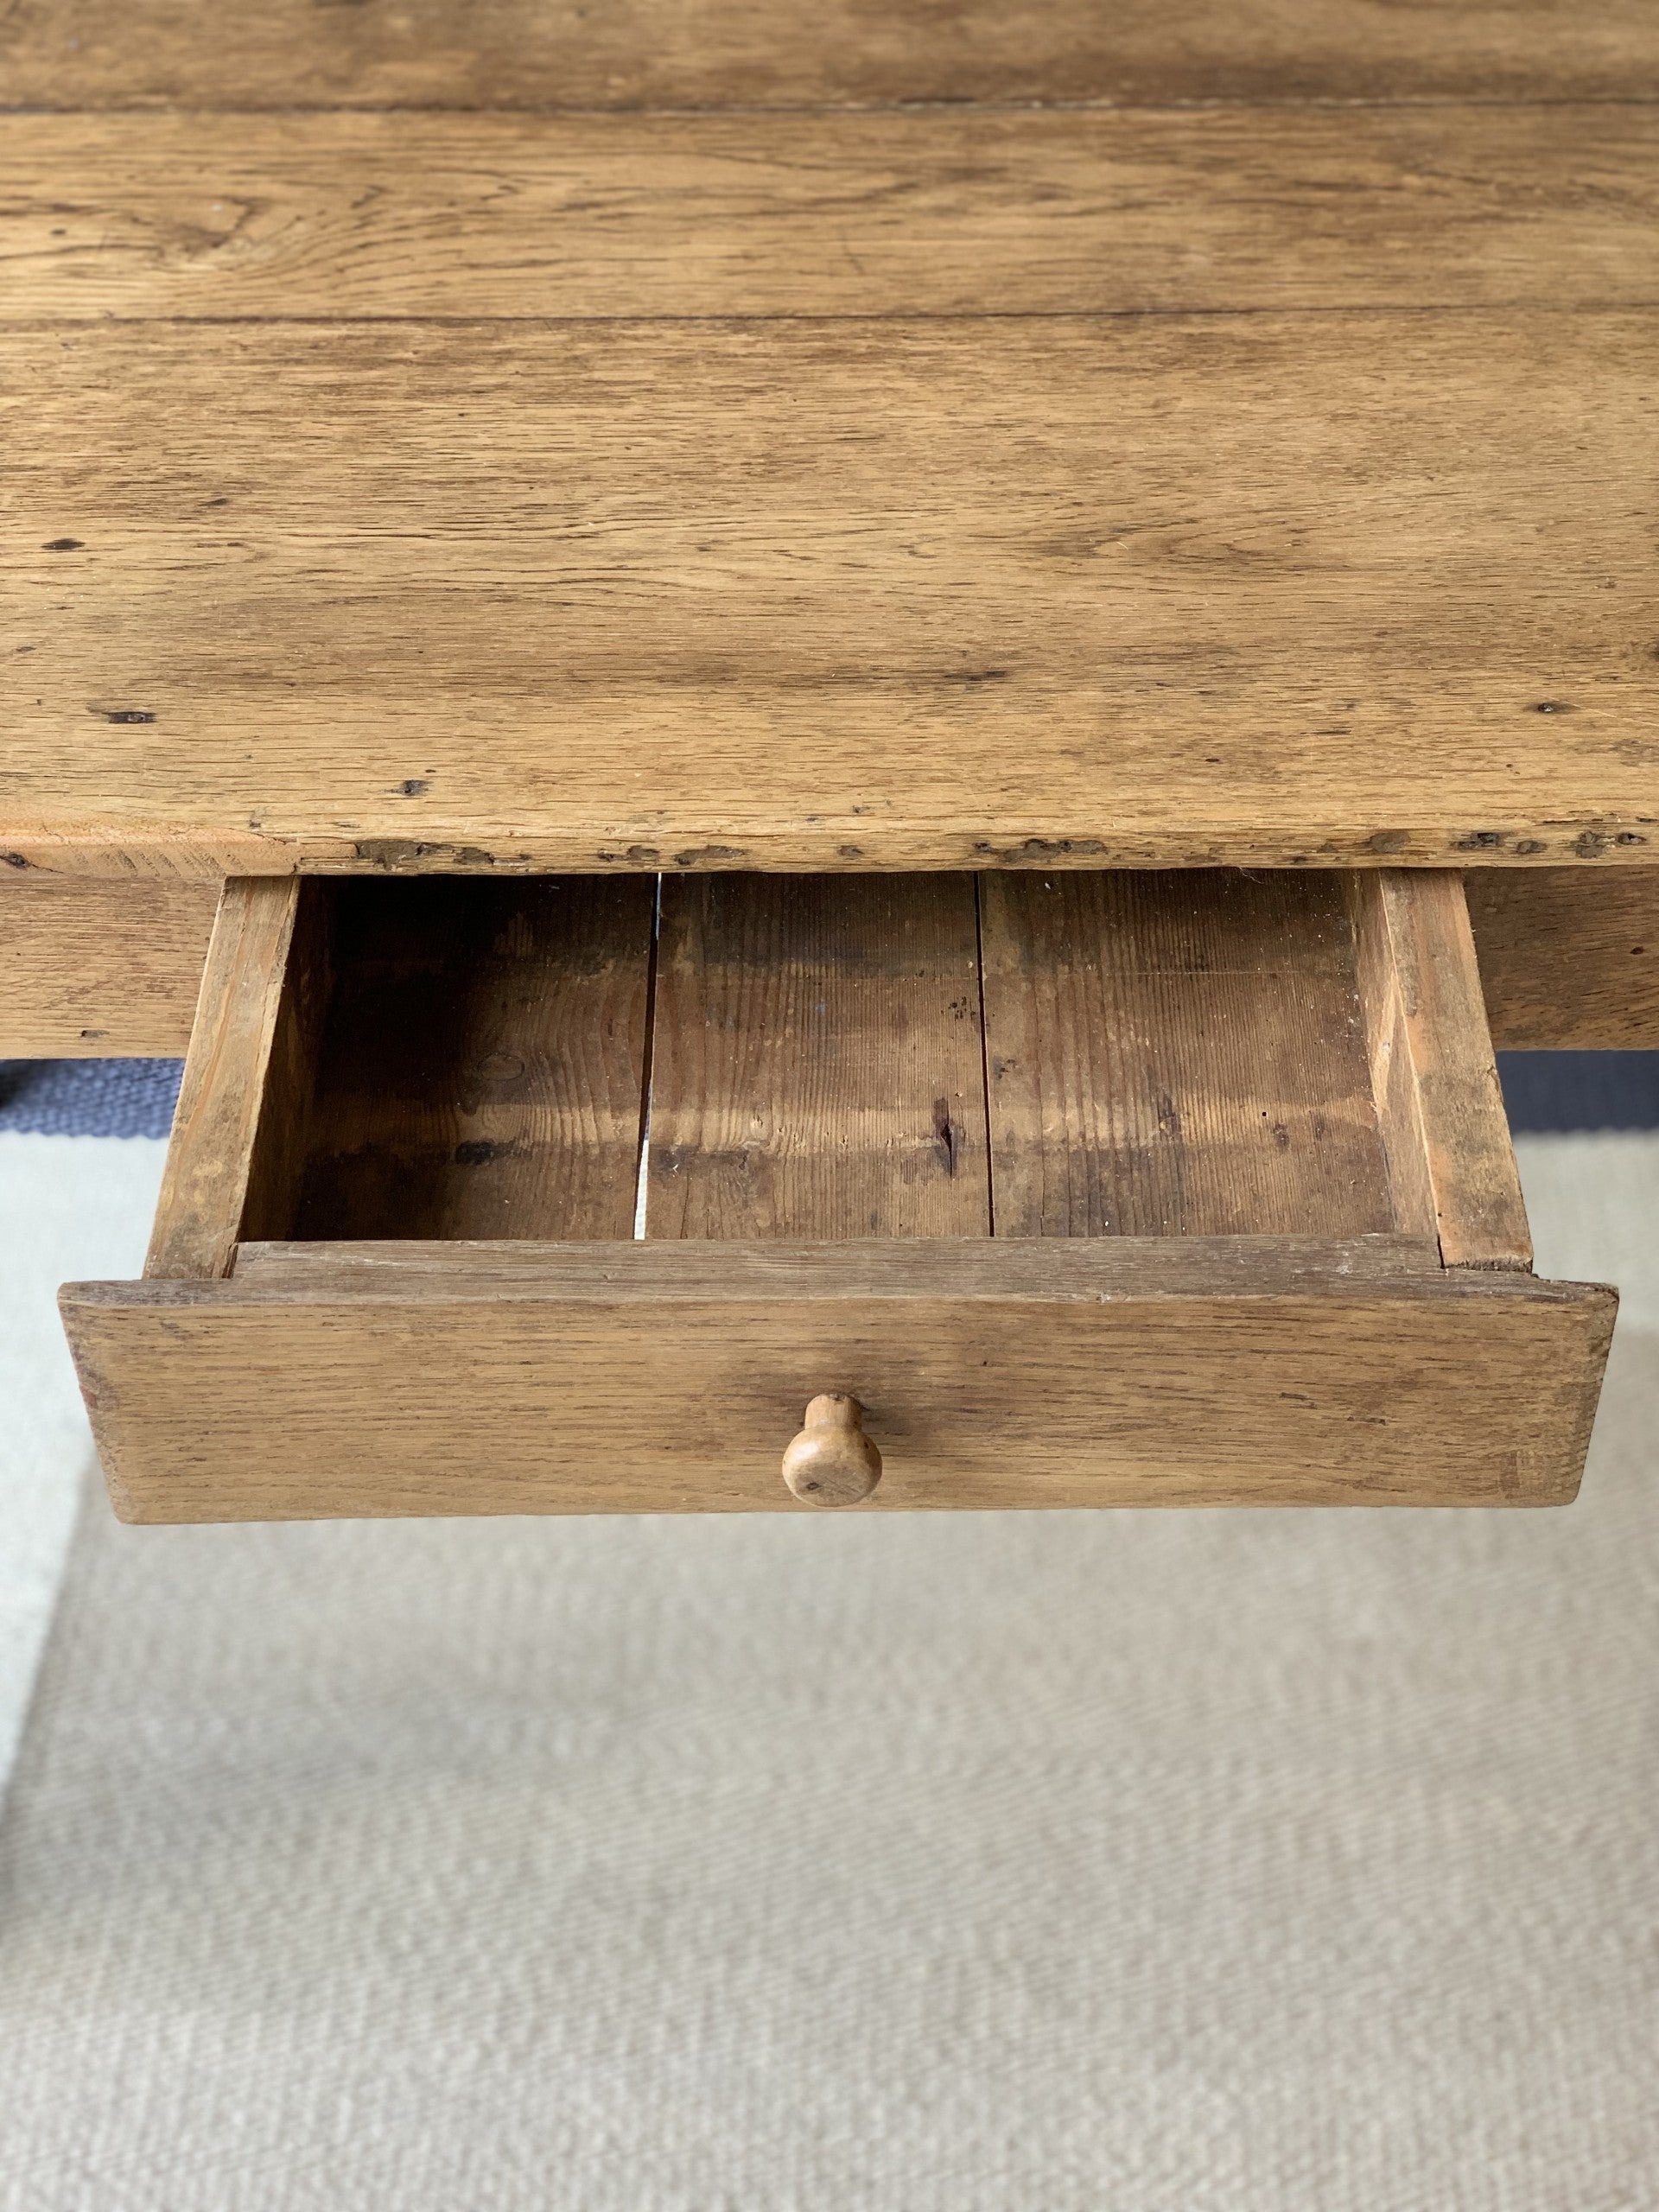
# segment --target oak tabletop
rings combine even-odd
[[[16,868],[207,875],[318,868],[479,871],[1659,862],[1659,10],[1648,0],[1232,0],[770,5],[757,0],[639,0],[605,10],[514,0],[380,0],[210,11],[204,0],[16,0],[0,20],[0,845]]]

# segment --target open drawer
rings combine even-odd
[[[227,884],[213,935],[145,1281],[68,1286],[62,1308],[117,1510],[138,1522],[416,1514],[780,1508],[862,1499],[877,1508],[1255,1503],[1547,1503],[1577,1491],[1616,1306],[1611,1290],[1535,1280],[1459,877],[1452,873],[1186,873],[253,880]]]

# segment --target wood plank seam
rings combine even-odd
[[[659,873],[654,877],[651,935],[646,978],[639,1139],[632,1231],[635,1241],[643,1241],[647,1234],[650,1181],[650,1166],[659,958],[664,899],[664,876]]]

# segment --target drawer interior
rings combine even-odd
[[[1526,1231],[1456,876],[1211,871],[317,880],[228,886],[181,1108],[150,1273],[226,1274],[241,1242],[1129,1237],[1418,1238],[1428,1263],[1527,1266]]]

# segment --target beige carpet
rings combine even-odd
[[[134,1274],[142,1268],[166,1147],[154,1140],[26,1135],[0,1128],[0,1792],[14,1755],[41,1649],[60,1585],[89,1446],[83,1409],[55,1306],[56,1285],[70,1277]],[[3,2113],[3,2054],[0,2054],[0,2114]]]
[[[1529,1147],[1526,1170],[1543,1255],[1559,1270],[1600,1253],[1636,1274],[1582,1503],[1560,1514],[1215,1514],[359,1526],[121,1532],[98,1503],[86,1513],[0,1840],[0,2207],[21,2212],[1637,2212],[1659,2198],[1659,1203],[1648,1146]]]

